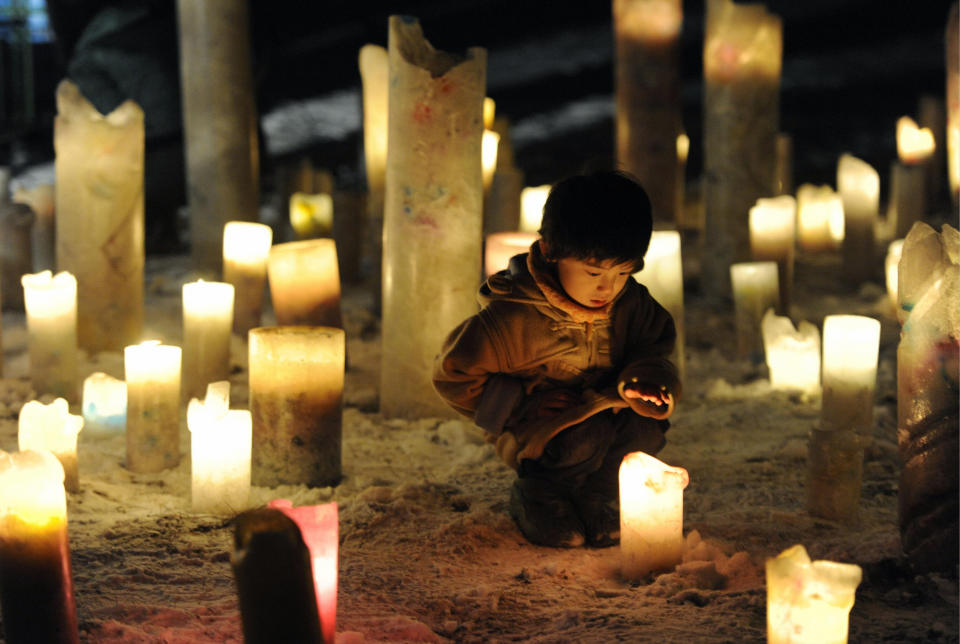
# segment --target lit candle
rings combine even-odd
[[[163,345],[158,341],[147,341],[126,347],[124,351],[125,378],[127,385],[127,413],[126,426],[127,452],[126,467],[133,472],[154,473],[176,466],[180,462],[179,442],[181,349],[175,346]]]
[[[381,292],[383,227],[387,154],[389,100],[389,61],[387,49],[379,45],[366,44],[359,51],[359,65],[362,87],[363,133],[363,149],[365,162],[367,193],[364,243],[370,263],[369,273],[374,299],[379,301]]]
[[[333,197],[327,193],[308,194],[303,192],[296,192],[291,195],[289,205],[289,217],[291,226],[299,238],[304,239],[325,236],[329,236],[333,233],[334,219],[334,210]]]
[[[789,314],[794,271],[796,232],[796,199],[789,195],[782,195],[774,198],[760,198],[749,212],[749,221],[751,256],[754,261],[772,261],[777,262],[779,296],[778,313]]]
[[[803,184],[797,190],[797,210],[799,243],[802,249],[809,252],[819,252],[837,249],[843,239],[845,226],[844,221],[843,203],[839,194],[827,185],[817,186],[810,184]]]
[[[283,326],[255,328],[249,334],[249,392],[253,431],[252,477],[255,485],[305,484],[311,486],[335,485],[341,477],[341,439],[345,338],[343,329],[324,327]]]
[[[342,326],[340,303],[341,288],[335,240],[327,238],[275,244],[270,250],[268,261],[268,272],[272,304],[278,325]]]
[[[876,379],[881,322],[872,318],[855,315],[830,315],[825,317],[823,324],[823,356],[822,361],[823,395],[821,413],[821,428],[825,430],[851,430],[866,436],[872,435],[874,394]]]
[[[508,267],[509,260],[515,255],[529,251],[530,247],[538,237],[537,233],[530,232],[510,231],[494,233],[486,236],[484,270],[487,277]]]
[[[264,224],[248,222],[232,221],[224,225],[223,238],[223,280],[235,287],[235,297],[233,331],[245,337],[250,329],[260,325],[261,311],[267,273],[267,262],[272,240],[272,229]]]
[[[490,189],[497,163],[497,155],[500,137],[497,133],[488,129],[483,131],[481,146],[481,150],[482,180],[484,191],[488,191]]]
[[[53,453],[61,463],[64,471],[64,485],[67,492],[79,492],[79,483],[77,461],[77,440],[84,423],[82,416],[70,414],[67,401],[60,397],[47,405],[35,400],[25,403],[20,412],[18,422],[18,447],[21,452],[30,450],[37,451],[47,450]]]
[[[538,232],[543,214],[543,208],[551,188],[551,185],[541,185],[525,187],[521,192],[520,230],[528,232]]]
[[[252,433],[250,412],[246,410],[229,410],[230,383],[226,381],[209,383],[204,401],[194,398],[190,400],[187,410],[187,422],[191,437],[191,492],[192,508],[194,512],[227,515],[234,514],[246,508],[249,502]]]
[[[858,565],[821,560],[811,561],[803,545],[795,545],[774,558],[767,559],[766,563],[768,644],[846,644],[848,637],[849,613],[854,603],[856,589],[861,580],[862,570]]]
[[[234,286],[228,283],[199,281],[183,284],[182,291],[183,320],[182,377],[183,392],[187,398],[196,396],[205,391],[209,383],[228,379],[230,372],[230,351],[231,331],[234,315]]]
[[[125,381],[117,379],[103,372],[94,372],[84,380],[82,398],[82,410],[86,434],[116,434],[125,430],[127,401]]]
[[[801,321],[795,329],[790,317],[776,315],[772,310],[767,310],[762,320],[762,331],[765,359],[768,367],[771,386],[776,389],[796,389],[810,392],[818,389],[820,384],[820,338],[818,328],[809,322]]]
[[[958,33],[960,33],[960,12],[954,3],[948,15],[945,40],[946,68],[946,141],[948,174],[951,197],[955,208],[960,194],[960,46],[958,46]]]
[[[632,276],[647,288],[652,296],[670,313],[675,325],[677,337],[673,353],[671,357],[678,370],[682,382],[685,371],[685,319],[683,295],[683,279],[681,249],[681,238],[678,231],[653,231],[648,249],[644,257],[644,268]]]
[[[336,630],[336,619],[338,584],[338,552],[339,534],[338,507],[336,503],[309,506],[293,507],[291,501],[284,499],[277,499],[269,503],[268,507],[280,510],[297,523],[311,556],[314,585],[324,642],[334,642]]]
[[[64,397],[69,401],[77,401],[77,376],[78,363],[77,332],[77,279],[69,272],[60,272],[54,277],[49,270],[39,273],[22,276],[27,323],[31,381],[38,393]]]
[[[776,308],[779,301],[778,276],[777,263],[769,261],[764,262],[749,262],[733,264],[730,268],[735,314],[735,323],[738,355],[756,361],[762,360],[762,344],[761,321],[768,308]]]
[[[637,580],[652,572],[672,569],[681,561],[683,550],[683,491],[689,483],[689,475],[684,468],[670,466],[643,452],[634,452],[624,456],[619,472],[621,540],[621,572],[626,579]]]
[[[859,285],[871,278],[875,268],[874,263],[875,229],[878,217],[880,185],[879,174],[871,165],[849,154],[843,154],[839,160],[837,170],[837,189],[841,198],[844,218],[843,259],[843,276],[850,284]]]
[[[935,144],[932,131],[928,128],[919,128],[914,120],[907,116],[903,116],[898,119],[896,126],[896,136],[898,156],[901,161],[907,164],[925,163],[932,157],[935,150]]]
[[[63,485],[64,470],[54,455],[46,451],[30,451],[10,454],[0,451],[0,601],[5,639],[11,644],[40,642],[56,644],[73,644],[79,641],[78,628],[74,600],[68,539],[66,497]]]
[[[885,259],[885,281],[889,300],[895,316],[898,308],[898,279],[899,263],[901,258],[904,239],[898,239],[891,242],[888,246],[887,253]]]
[[[483,101],[483,125],[486,130],[493,129],[496,115],[496,101],[490,97],[485,97]]]

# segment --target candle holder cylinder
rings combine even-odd
[[[21,276],[32,271],[33,262],[31,252],[30,234],[35,217],[29,206],[22,204],[0,202],[0,301],[3,307],[9,310],[23,310],[24,299],[20,281]]]
[[[330,327],[287,326],[254,328],[249,335],[249,382],[253,435],[252,481],[254,485],[273,486],[284,484],[303,484],[316,487],[334,485],[341,479],[341,440],[345,337],[343,330]]]
[[[750,248],[753,261],[775,261],[777,265],[779,297],[777,312],[789,317],[794,272],[796,237],[796,199],[788,194],[770,199],[759,199],[749,212]]]
[[[234,287],[235,294],[233,332],[246,337],[249,330],[260,325],[261,313],[267,274],[267,263],[273,235],[272,229],[268,225],[251,222],[232,221],[225,224],[223,234],[223,280]]]
[[[37,451],[47,450],[54,454],[62,466],[64,473],[64,486],[67,492],[79,492],[79,484],[77,457],[77,445],[78,435],[84,425],[82,416],[70,414],[67,401],[62,398],[58,398],[48,405],[35,400],[25,403],[20,412],[18,420],[18,447],[21,452],[30,450]]]
[[[341,289],[336,244],[333,239],[324,238],[276,244],[270,250],[268,258],[268,273],[271,298],[277,323],[281,326],[320,326],[343,327],[340,304]]]
[[[180,440],[180,402],[181,348],[162,344],[156,341],[150,341],[126,347],[124,351],[125,377],[127,389],[126,441],[127,445],[126,467],[131,471],[141,473],[155,473],[177,466],[180,460],[179,444]]]
[[[875,230],[879,206],[880,181],[878,172],[867,163],[849,154],[845,154],[840,157],[837,169],[837,189],[842,201],[844,217],[843,260],[843,274],[848,283],[859,285],[871,279],[875,271]]]
[[[685,369],[685,318],[683,294],[683,277],[681,251],[681,235],[675,231],[653,231],[647,252],[644,257],[644,266],[642,270],[634,274],[634,278],[646,287],[650,293],[670,314],[673,319],[677,335],[673,353],[671,358],[678,370],[680,381],[684,381]]]
[[[389,20],[388,50],[390,71],[388,152],[384,220],[382,358],[380,397],[381,412],[388,417],[450,416],[453,412],[433,390],[431,374],[434,357],[449,330],[478,310],[475,298],[481,267],[483,193],[481,175],[482,107],[485,95],[486,49],[471,47],[463,57],[436,50],[425,39],[419,23],[413,18],[393,15]]]
[[[775,261],[737,263],[731,266],[730,271],[735,313],[735,325],[737,340],[737,355],[758,362],[763,361],[762,320],[767,310],[776,307],[779,301],[778,274],[778,267]]]
[[[38,393],[63,397],[72,403],[78,400],[78,388],[77,281],[74,276],[66,272],[62,272],[53,277],[48,270],[41,273],[21,276],[27,321],[31,382]]]
[[[182,285],[183,325],[182,374],[183,396],[188,399],[204,393],[209,383],[227,380],[230,374],[230,350],[231,332],[234,316],[234,288],[231,284],[220,282],[204,282],[203,280]]]

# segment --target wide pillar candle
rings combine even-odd
[[[844,235],[842,244],[843,258],[843,277],[849,283],[857,287],[872,278],[875,271],[875,230],[878,217],[880,185],[879,174],[871,165],[849,154],[843,154],[839,160],[837,170],[837,189],[842,201],[844,220]]]
[[[775,389],[794,389],[809,392],[818,391],[820,383],[821,357],[819,329],[808,321],[801,321],[795,329],[790,317],[777,315],[771,310],[767,310],[762,319],[761,326],[766,363],[768,367],[771,386]]]
[[[748,212],[758,198],[773,196],[776,192],[775,159],[777,134],[779,130],[779,91],[782,55],[782,25],[779,17],[769,13],[762,4],[737,4],[731,0],[708,0],[706,10],[706,30],[703,53],[704,79],[704,189],[706,226],[703,273],[705,292],[724,298],[729,292],[729,268],[733,263],[745,261],[749,257]]]
[[[58,87],[54,136],[56,180],[56,228],[57,268],[75,275],[78,283],[78,345],[90,352],[108,350],[117,351],[139,339],[143,322],[144,240],[144,113],[136,103],[128,100],[104,117],[80,93],[70,81],[64,80]]]
[[[857,565],[822,560],[811,561],[803,545],[795,545],[774,558],[767,559],[765,566],[767,590],[767,644],[847,644],[849,615],[855,599],[855,591],[861,580],[863,570]]]
[[[390,71],[388,157],[386,176],[383,271],[382,362],[380,396],[380,411],[387,417],[449,416],[452,412],[432,387],[432,365],[436,353],[450,329],[477,311],[476,292],[480,279],[483,199],[481,168],[482,107],[485,94],[486,50],[474,46],[463,57],[434,49],[425,38],[415,18],[394,15],[389,18],[388,54]]]
[[[231,221],[224,226],[223,237],[223,280],[234,286],[235,296],[233,328],[234,332],[245,337],[249,330],[260,325],[261,313],[267,274],[268,257],[272,242],[272,230],[268,225],[251,222]]]
[[[181,354],[180,347],[161,344],[157,341],[147,341],[140,344],[126,347],[124,351],[125,377],[127,385],[127,408],[126,431],[127,452],[126,467],[131,471],[141,473],[154,473],[177,466],[180,460],[179,442]]]
[[[229,0],[178,0],[177,7],[185,150],[192,258],[196,267],[219,273],[223,229],[228,220],[256,221],[260,199],[257,124],[251,58],[251,39],[248,3]]]
[[[760,198],[749,212],[749,222],[751,257],[755,261],[776,261],[778,270],[779,300],[778,313],[789,315],[794,272],[796,237],[796,199],[788,194],[772,198]]]
[[[682,1],[678,0],[614,0],[612,8],[615,40],[616,153],[620,166],[637,177],[650,197],[654,221],[675,225],[678,218],[677,185],[680,180],[677,163],[676,138],[681,130],[680,78],[678,41],[683,19]]]
[[[779,301],[778,270],[776,262],[747,262],[734,264],[730,268],[735,314],[736,343],[738,355],[756,361],[762,361],[762,343],[761,322],[766,311],[771,308],[775,309]]]
[[[634,452],[626,455],[620,465],[619,474],[621,536],[620,541],[622,575],[628,580],[638,580],[652,572],[669,570],[681,562],[683,551],[683,491],[689,483],[689,475],[685,469],[671,466],[643,452]]]
[[[76,402],[78,395],[77,279],[69,273],[63,271],[54,276],[48,270],[37,274],[23,275],[22,280],[27,323],[31,381],[38,394],[50,394],[63,397],[72,402]]]
[[[843,203],[839,194],[827,185],[802,184],[797,190],[797,230],[801,249],[808,252],[822,252],[834,250],[840,246],[844,237],[844,222]]]
[[[325,238],[276,244],[270,250],[268,261],[268,273],[272,303],[278,326],[295,325],[342,327],[340,302],[341,288],[336,246],[334,239]]]
[[[489,234],[486,238],[484,253],[484,273],[486,277],[507,268],[511,258],[515,255],[527,252],[538,237],[537,233],[516,231],[509,231]]]
[[[53,453],[61,463],[64,471],[64,486],[67,492],[79,492],[79,482],[77,460],[77,440],[84,423],[82,416],[70,414],[67,401],[61,397],[47,405],[35,400],[25,403],[20,412],[18,420],[18,447],[21,452],[30,450],[37,451],[47,450]]]
[[[228,379],[230,374],[230,347],[234,308],[234,288],[231,284],[220,282],[206,282],[201,280],[182,285],[183,340],[182,355],[182,384],[185,397],[193,397],[205,392],[209,383]]]
[[[675,231],[653,231],[644,261],[644,268],[632,276],[645,286],[653,297],[672,315],[677,334],[677,338],[672,358],[679,371],[681,382],[684,378],[685,368],[685,319],[683,295],[683,278],[680,233]]]
[[[0,451],[0,602],[5,640],[8,644],[74,644],[79,642],[78,626],[74,601],[67,527],[66,497],[63,485],[63,469],[56,457],[48,451],[30,451],[11,454]]]
[[[335,485],[341,477],[342,410],[345,358],[345,335],[343,330],[329,327],[285,326],[252,329],[249,336],[249,391],[253,430],[252,481],[254,485],[273,486],[284,484],[304,484],[315,487]]]
[[[194,512],[227,515],[235,514],[245,509],[249,502],[251,471],[251,446],[252,442],[251,413],[246,410],[229,410],[230,381],[217,381],[209,384],[203,401],[196,398],[190,400],[187,410],[187,422],[191,437],[191,504]]]

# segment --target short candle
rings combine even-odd
[[[64,485],[67,492],[79,492],[79,483],[77,461],[77,440],[84,423],[82,416],[70,414],[67,401],[59,397],[48,405],[36,400],[25,403],[20,412],[18,422],[18,447],[21,452],[46,450],[54,454],[60,462],[64,471]]]
[[[49,270],[34,274],[28,274],[21,277],[24,293],[24,303],[27,321],[31,380],[38,393],[60,396],[74,402],[77,398],[77,363],[77,279],[69,272],[60,272],[54,276]]]
[[[500,134],[488,129],[483,131],[481,146],[481,151],[482,179],[484,191],[489,190],[497,163],[497,156],[500,139]]]
[[[234,286],[235,297],[233,331],[243,336],[252,328],[260,325],[261,312],[267,273],[267,260],[272,241],[272,229],[265,224],[237,221],[231,221],[225,225],[223,235],[223,279]]]
[[[671,315],[674,321],[677,337],[672,358],[678,369],[682,381],[685,370],[685,320],[683,293],[683,276],[681,250],[681,237],[678,231],[652,231],[648,250],[644,257],[644,267],[632,276],[646,287],[650,293]]]
[[[776,389],[795,389],[811,392],[819,389],[821,364],[820,353],[820,337],[818,328],[809,322],[801,321],[795,329],[790,317],[776,315],[772,310],[768,310],[762,320],[762,331],[765,359],[768,367],[771,386]]]
[[[328,236],[332,234],[334,225],[334,208],[332,195],[325,193],[310,194],[302,192],[296,192],[290,196],[289,209],[289,218],[291,226],[299,238],[303,239],[322,236]]]
[[[896,136],[898,156],[900,160],[907,164],[913,164],[925,162],[932,158],[936,146],[933,134],[930,128],[919,128],[916,122],[908,116],[903,116],[898,119],[896,126]]]
[[[889,300],[893,309],[895,316],[898,306],[898,283],[899,265],[902,254],[904,239],[898,239],[891,242],[888,246],[887,253],[885,259],[885,281]]]

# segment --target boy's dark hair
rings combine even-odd
[[[613,260],[617,263],[633,262],[639,271],[649,244],[652,228],[651,203],[645,191],[636,179],[623,171],[613,170],[572,176],[562,180],[553,186],[544,205],[540,234],[545,243],[548,259]]]

